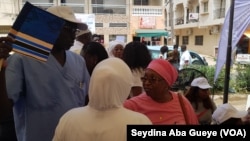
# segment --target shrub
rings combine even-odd
[[[250,91],[250,65],[246,65],[236,64],[235,71],[236,76],[235,81],[236,83],[235,84],[237,91],[244,93],[246,93]]]
[[[205,74],[205,75],[208,80],[209,84],[213,86],[213,89],[212,90],[216,93],[222,92],[224,87],[225,82],[224,84],[225,79],[224,81],[225,75],[224,77],[225,73],[225,69],[222,69],[217,79],[214,84],[215,67],[216,66],[209,66],[195,65],[191,65],[187,67],[192,68],[194,68],[200,71],[204,74]],[[231,80],[230,81],[231,83]]]
[[[230,68],[230,73],[229,88],[229,92],[248,93],[249,93],[250,89],[250,65],[234,64],[233,67]],[[213,90],[216,94],[217,93],[223,92],[225,83],[225,68],[222,69],[216,81],[214,82],[215,66],[207,66],[195,65],[191,65],[187,67],[189,68],[193,68],[198,70],[205,74],[210,84],[213,85]]]

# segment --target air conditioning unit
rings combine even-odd
[[[191,35],[192,33],[192,29],[187,29],[186,32],[187,35]]]
[[[219,26],[217,24],[216,26],[212,26],[211,30],[211,34],[218,34],[219,32]]]

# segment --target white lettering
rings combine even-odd
[[[238,130],[234,129],[221,129],[224,136],[244,136],[243,132],[239,129]]]
[[[176,130],[172,129],[171,129],[169,133],[169,136],[186,136],[186,131],[179,131],[177,128]]]
[[[137,130],[136,129],[132,129],[131,132],[132,137],[133,136],[137,136]]]
[[[189,135],[192,136],[207,136],[205,137],[210,138],[212,136],[217,136],[217,132],[215,131],[197,131],[194,129],[190,129],[189,131]]]
[[[166,131],[157,131],[156,129],[152,129],[148,131],[137,131],[136,129],[132,129],[131,131],[131,135],[134,136],[141,136],[142,138],[146,138],[148,136],[167,136],[167,135]]]

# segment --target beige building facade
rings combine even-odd
[[[231,2],[230,0],[172,0],[173,4],[171,11],[171,6],[169,3],[166,7],[168,16],[172,11],[174,16],[167,18],[166,28],[167,30],[171,30],[172,18],[173,20],[174,34],[174,38],[171,40],[176,44],[187,44],[188,48],[197,52],[203,54],[214,56],[216,56],[216,53],[220,37],[220,33],[223,25],[225,16],[230,6]]]
[[[144,41],[148,45],[152,46],[156,45],[160,46],[164,45],[183,44],[187,44],[188,48],[200,53],[210,55],[215,55],[215,50],[218,45],[220,33],[226,12],[230,5],[230,0],[114,0],[38,0],[0,0],[0,36],[4,36],[7,34],[9,29],[15,20],[24,3],[28,1],[34,5],[45,9],[54,5],[66,5],[72,7],[76,14],[95,14],[95,29],[93,34],[101,35],[103,43],[107,48],[109,42],[117,39],[122,40],[127,43],[134,40]]]
[[[165,9],[164,5],[164,1],[160,0],[104,0],[27,0],[34,5],[45,9],[53,5],[67,5],[73,8],[76,13],[87,14],[95,14],[95,33],[102,36],[104,45],[107,46],[109,42],[118,38],[123,39],[125,43],[132,41],[136,35],[136,31],[140,29],[140,23],[141,19],[150,18],[155,20],[147,22],[155,25],[151,27],[141,27],[144,29],[165,29],[165,15],[164,13]],[[0,35],[6,35],[9,29],[15,20],[18,14],[26,0],[0,0],[0,18],[5,20],[0,23]],[[162,35],[160,40],[156,43],[161,45],[164,44]],[[148,38],[149,41],[153,38]]]

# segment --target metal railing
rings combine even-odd
[[[133,16],[143,16],[147,15],[152,16],[162,16],[163,14],[163,8],[160,6],[133,6],[132,13]]]

